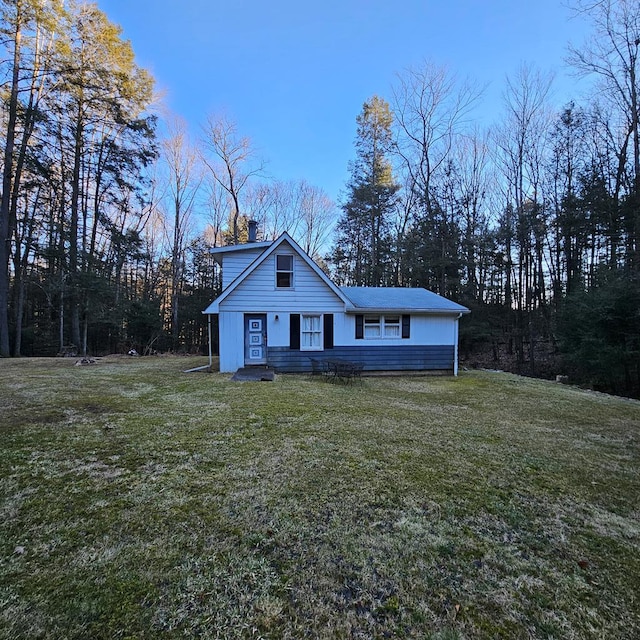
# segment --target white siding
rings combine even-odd
[[[369,346],[418,345],[435,346],[450,345],[457,346],[457,317],[427,316],[411,315],[411,337],[407,339],[355,339],[355,315],[334,312],[334,343],[336,347],[345,346],[355,346],[363,349]],[[244,313],[239,311],[221,311],[219,315],[219,351],[221,372],[233,372],[244,366]],[[270,347],[289,347],[290,312],[278,310],[267,313],[267,342]],[[249,312],[264,312],[264,308],[252,307]],[[301,310],[297,309],[292,312],[297,313]]]
[[[427,345],[450,345],[455,344],[456,334],[456,328],[458,320],[457,316],[412,316],[411,321],[411,336],[409,340],[410,343]]]
[[[355,315],[334,312],[334,345],[339,346],[390,346],[394,344],[401,345],[455,345],[457,318],[451,317],[411,316],[411,337],[407,339],[355,339]],[[221,368],[223,359],[227,361],[240,362],[233,370],[244,365],[244,314],[240,312],[220,312],[220,348]],[[289,346],[290,311],[267,312],[267,341],[269,346],[276,347],[280,346],[285,347]],[[256,308],[249,312],[263,312],[263,308]],[[234,353],[233,359],[228,355],[222,355],[227,352]],[[299,309],[292,312],[298,313]]]
[[[223,290],[227,288],[232,282],[237,277],[260,255],[265,251],[264,247],[260,248],[230,252],[222,255],[222,282]]]
[[[290,315],[287,311],[287,313],[271,313],[267,314],[267,338],[268,346],[273,347],[288,347],[290,340],[290,323],[289,319]]]
[[[334,345],[345,346],[356,343],[355,338],[355,316],[354,316],[342,313],[334,315]],[[363,341],[358,340],[358,343]]]
[[[344,303],[298,255],[294,254],[294,286],[290,289],[277,289],[275,285],[275,252],[249,275],[220,305],[220,311],[267,312],[289,312],[302,313],[306,312],[329,313],[336,313],[344,310]],[[284,245],[277,253],[286,253],[289,245]]]
[[[239,368],[244,367],[244,313],[219,313],[219,346],[220,368],[220,372],[234,372]]]
[[[219,346],[220,372],[233,372],[244,366],[244,313],[238,312],[220,312],[219,317]],[[288,347],[290,339],[289,313],[267,313],[267,344],[271,347]]]

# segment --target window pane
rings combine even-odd
[[[364,338],[379,338],[381,335],[381,320],[380,316],[364,316]]]
[[[276,256],[276,287],[281,288],[291,288],[293,285],[293,255],[281,254]]]
[[[384,337],[391,338],[400,337],[400,316],[384,316]]]
[[[308,331],[320,331],[320,316],[302,316],[303,324],[303,330]]]
[[[293,256],[289,255],[276,255],[277,265],[277,271],[293,271]]]

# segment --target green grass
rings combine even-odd
[[[0,638],[110,639],[115,638],[423,638],[450,640],[473,638],[640,638],[640,404],[560,385],[498,373],[464,372],[457,378],[377,376],[352,385],[330,384],[313,377],[280,375],[273,383],[232,383],[227,375],[183,372],[202,358],[108,358],[80,368],[67,359],[0,360]]]

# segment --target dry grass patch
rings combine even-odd
[[[58,359],[3,361],[0,382],[0,476],[0,638],[386,638],[628,638],[640,635],[640,543],[639,502],[640,404],[507,374],[465,373],[458,378],[366,378],[361,385],[333,385],[305,376],[279,376],[274,383],[232,383],[225,375],[181,372],[203,361],[180,358],[106,359],[86,368]]]

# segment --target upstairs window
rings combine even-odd
[[[276,288],[293,288],[293,255],[287,254],[278,254],[276,257]]]

